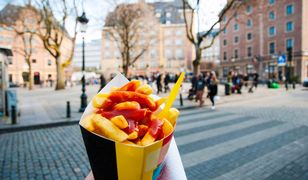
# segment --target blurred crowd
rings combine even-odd
[[[199,102],[199,106],[203,106],[204,102],[203,96],[206,91],[207,96],[205,97],[209,98],[212,104],[212,105],[211,109],[215,109],[215,102],[218,98],[217,94],[218,90],[218,84],[219,82],[215,72],[213,70],[212,72],[208,72],[201,74],[197,75],[194,75],[191,80],[191,89],[189,89],[188,99],[191,100],[195,99],[196,102]]]

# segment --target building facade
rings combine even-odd
[[[287,69],[290,68],[290,76],[297,77],[301,80],[308,76],[308,24],[304,22],[308,17],[308,1],[304,0],[261,0],[250,3],[244,6],[236,13],[231,12],[226,15],[221,23],[221,27],[224,27],[230,17],[234,16],[233,18],[220,36],[220,47],[221,69],[221,73],[224,77],[231,70],[246,74],[257,72],[262,80],[272,79],[281,80],[284,75],[286,77]],[[286,65],[278,64],[276,60],[280,57],[287,57]],[[291,49],[292,61],[288,61],[288,49]]]
[[[202,42],[201,48],[202,47],[207,46],[211,44],[212,43],[212,44],[210,47],[203,50],[202,53],[200,64],[200,72],[204,73],[205,72],[216,70],[219,67],[220,63],[220,44],[219,35],[216,37],[213,36],[220,30],[218,29],[213,29],[209,36],[206,37]]]
[[[25,74],[28,73],[29,66],[27,64],[24,57],[23,52],[25,48],[23,44],[22,36],[18,35],[14,29],[19,27],[22,23],[26,22],[29,26],[34,28],[36,21],[36,12],[32,6],[20,6],[8,4],[0,11],[0,46],[6,48],[12,49],[13,53],[13,57],[9,60],[8,64],[7,71],[9,77],[8,79],[10,83],[21,84],[25,84]],[[32,53],[30,62],[32,68],[32,72],[30,76],[27,77],[33,79],[33,84],[40,84],[49,80],[56,81],[56,66],[54,58],[50,55],[46,49],[44,48],[42,40],[37,36],[33,36],[32,43]],[[61,52],[63,52],[61,56],[63,60],[69,57],[69,55],[72,43],[69,37],[65,36],[62,43],[63,43]],[[24,20],[24,22],[20,21]]]
[[[101,47],[102,43],[100,39],[96,40],[92,40],[91,42],[87,43],[85,43],[85,56],[86,68],[89,69],[98,70],[100,67],[101,56],[101,52],[102,48]],[[76,67],[81,68],[82,64],[82,44],[76,44],[74,55],[73,66]]]
[[[165,72],[178,73],[181,71],[189,70],[188,64],[191,63],[192,55],[192,46],[186,37],[186,32],[183,14],[182,10],[181,1],[177,0],[170,2],[160,2],[148,3],[148,5],[152,6],[157,20],[153,25],[148,33],[152,38],[146,38],[140,42],[145,41],[149,41],[150,45],[146,52],[129,68],[133,74],[131,75],[149,75],[156,72]],[[110,27],[104,26],[102,33],[102,47],[101,70],[107,75],[112,73],[121,72],[122,63],[120,53],[115,43],[108,33]]]

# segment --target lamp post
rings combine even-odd
[[[85,59],[85,45],[84,38],[87,26],[87,24],[89,21],[85,14],[85,12],[83,12],[82,15],[77,18],[77,19],[80,24],[80,31],[82,34],[82,75],[82,93],[80,97],[81,99],[81,103],[80,107],[79,112],[84,112],[85,109],[87,105],[87,95],[85,93]]]

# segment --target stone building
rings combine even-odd
[[[13,53],[13,57],[8,63],[8,79],[10,83],[20,84],[24,84],[25,73],[29,72],[28,71],[28,66],[26,62],[22,52],[24,48],[22,37],[17,35],[14,28],[19,26],[23,23],[27,23],[29,26],[34,28],[37,24],[36,23],[37,12],[33,7],[28,5],[24,6],[20,6],[8,4],[0,11],[0,46],[12,49]],[[28,77],[33,79],[33,84],[39,84],[48,80],[56,81],[56,66],[55,61],[53,58],[44,47],[41,39],[37,36],[33,36],[32,43],[32,53],[31,60],[32,74]],[[63,54],[60,56],[64,59],[69,57],[69,53],[72,45],[69,35],[65,32],[68,35],[65,35],[63,41],[62,50]],[[25,22],[20,22],[22,18]]]
[[[301,80],[308,76],[308,23],[304,21],[308,19],[308,1],[304,0],[261,0],[250,3],[244,6],[236,13],[231,12],[225,16],[221,24],[223,27],[230,17],[234,15],[234,17],[224,31],[220,36],[220,53],[222,69],[221,74],[225,76],[231,69],[242,73],[251,73],[255,72],[259,73],[261,80],[266,80],[271,77],[278,80],[285,75],[288,67],[292,70],[291,76],[297,76]],[[292,61],[286,63],[286,67],[277,63],[277,59],[282,56],[288,56],[288,49],[292,48]]]
[[[179,73],[181,71],[189,70],[192,58],[193,49],[191,44],[186,37],[186,32],[181,3],[181,0],[176,0],[169,2],[160,2],[146,3],[153,7],[157,22],[153,22],[150,32],[147,32],[152,38],[146,38],[140,41],[149,41],[150,45],[148,49],[141,58],[137,60],[133,66],[129,68],[131,70],[132,74],[147,75],[158,71],[163,72]],[[106,75],[117,72],[122,72],[121,67],[122,63],[120,53],[115,43],[107,32],[110,27],[105,25],[102,32],[102,53],[101,66],[102,72],[106,73]]]
[[[97,70],[100,68],[101,52],[102,51],[101,46],[102,44],[100,39],[96,39],[98,40],[92,40],[91,42],[85,43],[85,55],[86,67],[84,68],[91,70]],[[82,44],[76,44],[74,55],[74,59],[73,64],[76,69],[81,69],[82,63]]]

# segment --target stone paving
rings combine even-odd
[[[286,92],[282,90],[268,92],[270,96],[254,93],[251,98],[236,100],[226,103],[219,103],[215,111],[210,110],[208,106],[181,111],[181,117],[179,118],[175,136],[188,179],[196,180],[201,179],[253,179],[257,180],[268,179],[295,179],[304,180],[308,179],[308,118],[308,111],[302,109],[307,108],[308,92],[300,89],[293,91]],[[90,170],[88,161],[78,125],[71,125],[46,129],[0,134],[0,179],[84,179]],[[234,95],[230,98],[242,97]]]

